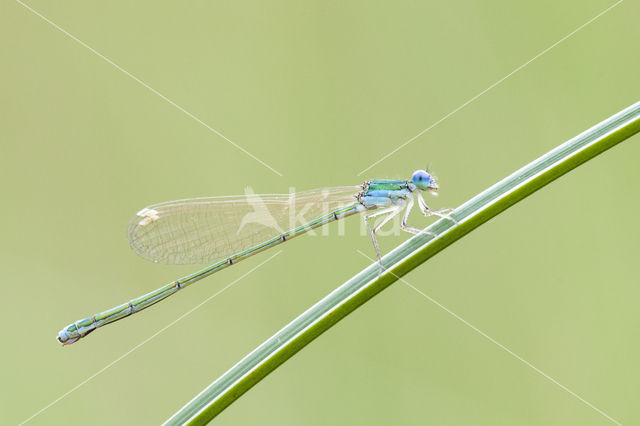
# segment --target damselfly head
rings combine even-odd
[[[418,170],[413,173],[411,181],[417,188],[423,191],[427,191],[432,192],[434,196],[439,187],[434,176],[424,170]]]

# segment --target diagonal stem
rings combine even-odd
[[[215,417],[244,393],[318,336],[404,275],[471,231],[544,186],[585,162],[640,131],[640,101],[614,115],[566,142],[528,164],[458,207],[449,214],[459,223],[442,218],[426,229],[437,236],[424,233],[413,237],[382,258],[385,272],[379,276],[379,265],[374,263],[359,273],[314,305],[259,346],[205,389],[170,418],[165,424],[205,424]]]

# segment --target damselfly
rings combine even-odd
[[[151,205],[138,212],[129,223],[128,234],[131,247],[141,256],[152,261],[170,264],[198,264],[217,261],[206,268],[170,283],[147,294],[108,310],[70,324],[59,332],[57,340],[64,345],[72,344],[96,329],[143,310],[195,282],[244,259],[313,229],[351,215],[367,212],[363,218],[373,243],[379,263],[381,258],[375,234],[380,228],[402,212],[401,229],[416,234],[427,232],[407,224],[408,217],[416,198],[421,212],[425,215],[435,215],[454,221],[444,210],[435,211],[430,209],[422,196],[421,191],[436,193],[438,186],[434,177],[424,170],[417,170],[410,180],[370,180],[359,186],[338,187],[288,194],[254,195],[187,199]],[[372,227],[369,220],[379,216],[385,216]]]

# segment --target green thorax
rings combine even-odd
[[[408,189],[408,181],[404,180],[393,180],[377,179],[373,179],[365,183],[364,188],[365,193],[372,191],[378,191],[383,190],[387,191],[404,190]]]

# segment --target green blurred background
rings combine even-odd
[[[639,99],[638,3],[624,2],[360,177],[358,173],[614,3],[606,1],[300,2],[112,2],[31,0],[31,7],[285,175],[278,176],[13,0],[0,4],[2,67],[1,131],[2,231],[0,250],[3,286],[0,424],[14,424],[25,420],[269,257],[268,252],[213,276],[142,315],[104,328],[73,346],[61,348],[54,338],[64,325],[140,295],[197,268],[154,265],[133,255],[124,231],[131,215],[147,204],[185,197],[240,194],[247,185],[266,193],[359,183],[367,178],[406,178],[429,163],[441,182],[441,197],[428,199],[433,207],[454,207],[526,163]],[[640,423],[638,243],[640,232],[637,223],[640,141],[636,136],[550,185],[472,233],[406,277],[409,282],[618,421],[627,424]],[[222,413],[214,422],[227,425],[513,424],[606,425],[611,421],[403,284],[398,282],[311,344]],[[29,424],[159,424],[252,349],[370,262],[355,250],[374,253],[356,218],[347,220],[345,237],[303,237],[283,246],[283,253],[32,419]],[[409,236],[384,237],[382,249],[388,251]],[[414,225],[430,221],[413,216]]]

